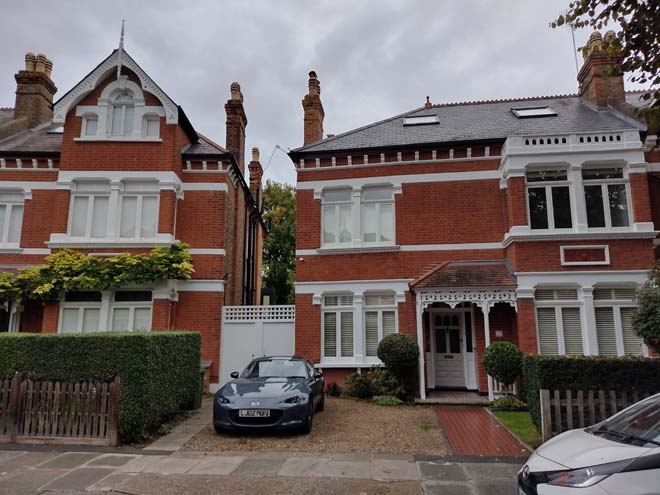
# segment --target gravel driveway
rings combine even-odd
[[[232,451],[242,452],[267,451],[306,453],[410,454],[443,455],[447,453],[443,436],[439,428],[435,414],[430,406],[408,406],[387,407],[364,401],[326,397],[325,411],[315,414],[312,433],[308,435],[289,433],[246,433],[216,434],[213,428],[210,424],[185,444],[182,450],[187,451],[223,452]]]

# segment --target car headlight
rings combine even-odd
[[[225,397],[221,395],[218,395],[217,398],[218,403],[221,404],[227,404],[231,403],[231,401]]]
[[[283,402],[289,404],[296,404],[300,403],[304,401],[304,397],[297,395],[288,398],[281,402]]]
[[[627,466],[631,461],[626,460],[599,465],[565,471],[546,472],[546,479],[548,484],[552,485],[581,488],[593,486],[608,477],[619,472]]]

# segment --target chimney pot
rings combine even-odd
[[[320,95],[321,93],[320,83],[318,79],[317,75],[315,71],[309,71],[309,77],[308,88],[309,90],[308,95]]]
[[[53,62],[49,59],[46,59],[45,68],[45,72],[46,76],[50,78],[51,76],[53,66]]]
[[[243,96],[241,91],[240,84],[237,82],[233,82],[230,87],[231,95],[231,99],[234,100],[243,102]]]
[[[616,47],[608,46],[606,51],[603,47],[603,36],[598,32],[594,32],[590,36],[586,45],[582,50],[584,63],[578,74],[579,90],[579,96],[598,107],[616,106],[625,102],[625,93],[623,75],[619,69],[622,59],[621,54],[616,52]],[[604,40],[609,43],[616,39],[616,35],[612,32],[607,32]]]
[[[258,162],[260,158],[259,148],[257,147],[253,147],[252,150],[252,161],[254,162]]]
[[[46,63],[47,57],[43,54],[38,54],[36,59],[36,63],[35,70],[38,72],[45,73],[46,67]]]
[[[36,63],[36,57],[33,53],[29,52],[25,55],[25,70],[31,72],[35,71]]]
[[[428,96],[426,96],[426,101],[424,107],[428,109],[428,108],[432,108],[432,105],[430,101],[430,97]]]
[[[230,86],[231,97],[225,104],[226,118],[226,147],[235,157],[238,163],[241,173],[245,174],[245,130],[247,123],[247,118],[245,114],[243,103],[243,97],[239,83],[233,82]]]

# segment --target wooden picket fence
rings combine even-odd
[[[32,381],[17,375],[12,379],[0,380],[0,442],[19,443],[45,443],[107,445],[114,446],[118,444],[117,420],[120,391],[120,380],[118,375],[112,382],[89,381],[72,383],[53,381]]]
[[[617,412],[649,396],[649,393],[641,394],[636,391],[631,393],[599,390],[579,391],[540,390],[541,425],[543,442],[560,433],[575,428],[582,428],[594,425],[606,419]]]

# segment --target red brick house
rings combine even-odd
[[[632,108],[646,104],[637,93],[625,93],[622,76],[609,75],[603,69],[619,61],[601,50],[601,37],[596,32],[585,49],[578,94],[532,98],[433,105],[428,100],[422,108],[334,136],[323,137],[324,111],[317,74],[310,72],[308,93],[304,98],[304,145],[289,153],[297,172],[296,352],[313,360],[330,382],[379,363],[375,350],[382,336],[395,332],[409,333],[420,345],[419,382],[421,398],[434,388],[456,388],[481,391],[491,397],[500,390],[479,364],[482,352],[492,341],[513,341],[524,353],[606,355],[648,355],[648,349],[632,330],[635,288],[645,281],[655,261],[653,245],[660,226],[660,162],[655,138],[635,116]],[[654,192],[653,209],[648,184]]]
[[[222,309],[226,305],[258,303],[261,285],[261,252],[264,230],[260,215],[262,169],[257,150],[253,150],[249,185],[245,179],[245,130],[247,123],[240,86],[233,82],[229,100],[225,103],[227,142],[225,148],[198,134],[184,112],[120,46],[92,70],[80,82],[53,103],[56,87],[51,78],[52,62],[43,55],[26,54],[25,68],[15,75],[17,86],[15,107],[0,109],[0,225],[0,272],[42,263],[45,256],[60,249],[73,249],[101,256],[117,252],[145,253],[155,247],[184,242],[190,245],[195,271],[191,281],[169,281],[122,290],[63,294],[57,303],[9,302],[0,312],[0,331],[41,332],[77,332],[127,330],[191,329],[201,331],[203,341],[202,358],[211,362],[210,380],[217,383]]]

